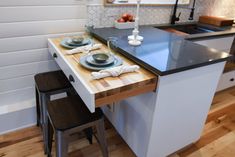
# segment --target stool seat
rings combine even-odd
[[[48,72],[44,73],[40,73],[36,75],[35,76],[35,83],[37,86],[39,91],[42,92],[51,92],[63,89],[69,88],[73,87],[72,86],[66,77],[64,73],[60,70],[58,71]]]
[[[48,157],[51,157],[52,144],[54,132],[55,134],[56,157],[68,157],[68,149],[69,143],[72,139],[72,135],[73,135],[81,131],[87,130],[88,135],[93,132],[91,127],[96,127],[97,135],[97,140],[101,148],[102,153],[104,157],[108,157],[108,151],[105,136],[104,117],[101,109],[97,108],[93,114],[89,111],[79,95],[75,96],[71,96],[64,98],[51,101],[48,103],[47,110],[48,121],[47,126],[47,132],[48,136],[47,140],[47,153]],[[87,139],[91,138],[92,140],[92,136]]]
[[[75,127],[95,121],[100,119],[104,116],[100,108],[97,108],[95,112],[93,113],[90,112],[82,100],[77,94],[76,96],[72,96],[68,98],[64,98],[55,100],[48,103],[48,113],[49,113],[52,124],[56,130],[60,130],[61,131],[74,128]]]

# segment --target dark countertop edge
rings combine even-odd
[[[229,30],[223,30],[218,32],[204,33],[191,35],[185,36],[181,36],[187,40],[195,40],[206,39],[204,38],[210,39],[215,38],[219,36],[220,37],[226,36],[235,35],[235,31],[235,25],[232,25],[234,26],[224,28],[224,26],[222,29],[230,28],[230,29],[230,30]],[[141,25],[144,26],[151,26],[156,28],[157,27],[162,27],[172,26],[171,24],[167,23],[163,24],[159,24],[149,25]],[[197,22],[187,22],[183,23],[179,23],[175,24],[175,26],[179,25],[190,24],[197,24]],[[210,25],[202,24],[200,24],[203,25],[208,26]],[[213,27],[216,28],[216,26],[211,26],[209,27]],[[234,30],[232,30],[231,29],[234,29]],[[156,29],[160,29],[158,28]]]
[[[185,71],[190,70],[197,68],[203,67],[204,66],[211,65],[217,63],[224,62],[222,61],[227,61],[231,59],[232,58],[228,57],[226,58],[222,58],[215,61],[210,61],[210,63],[202,63],[195,65],[193,65],[181,68],[175,70],[171,70],[162,74],[161,76],[172,74]]]
[[[142,61],[137,58],[135,58],[129,54],[127,53],[123,50],[121,48],[115,47],[114,50],[118,52],[132,60],[134,62],[140,65],[147,70],[148,70],[157,75],[163,76],[172,74],[185,71],[188,70],[198,68],[204,66],[213,64],[225,61],[228,61],[233,59],[233,56],[230,56],[225,58],[217,59],[218,60],[202,63],[200,63],[196,65],[193,65],[176,69],[174,70],[170,70],[166,72],[164,72],[160,71],[146,63]],[[92,36],[93,36],[103,43],[103,44],[107,45],[107,43],[105,39],[97,35],[92,32],[90,32]]]
[[[204,35],[192,36],[186,36],[185,39],[188,40],[192,41],[196,40],[205,39],[214,39],[220,37],[225,37],[235,35],[235,32],[222,32],[224,33],[220,32],[219,33],[217,32],[213,33],[204,33]]]

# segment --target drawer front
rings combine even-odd
[[[231,72],[224,73],[221,77],[219,83],[217,87],[217,91],[216,89],[217,92],[231,87],[235,86],[235,71],[229,71]]]
[[[78,75],[75,71],[74,72],[72,67],[69,67],[69,64],[67,64],[65,59],[59,54],[55,47],[53,47],[50,43],[49,46],[49,51],[61,69],[65,74],[69,81],[70,81],[74,88],[80,96],[85,103],[88,108],[91,112],[94,112],[95,110],[95,103],[94,94],[91,93],[85,85],[81,82],[79,78],[79,73]]]
[[[197,43],[201,45],[208,46],[206,47],[214,48],[218,50],[228,52],[229,54],[234,38],[234,36],[230,36],[228,37],[224,37],[213,39],[203,40],[199,41],[195,41],[195,43]]]

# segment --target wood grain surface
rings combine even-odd
[[[208,24],[220,27],[225,26],[232,26],[233,24],[234,19],[229,19],[224,17],[208,16],[200,16],[199,18],[199,22],[202,23]]]
[[[51,40],[58,49],[59,51],[58,53],[64,57],[77,73],[87,87],[91,90],[91,94],[94,94],[96,107],[99,106],[104,105],[124,99],[129,97],[148,92],[152,92],[156,89],[157,81],[157,76],[153,74],[147,70],[141,67],[137,72],[123,74],[118,77],[108,77],[103,79],[97,80],[93,80],[91,76],[91,71],[81,66],[78,62],[80,57],[86,55],[85,53],[80,53],[72,55],[66,55],[66,49],[60,46],[60,41],[64,38],[56,38]],[[135,63],[126,58],[120,54],[116,52],[111,52],[123,59],[123,65],[135,65]],[[101,49],[93,51],[91,53],[102,52],[108,52],[108,49],[104,44]],[[98,40],[93,39],[95,43],[100,43]]]
[[[189,35],[189,34],[179,31],[173,28],[166,28],[168,29],[163,29],[168,32],[174,33],[181,36],[185,36]]]

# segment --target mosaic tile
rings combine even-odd
[[[114,25],[114,21],[119,18],[121,14],[126,13],[136,14],[135,13],[136,7],[132,6],[114,7],[105,7],[102,5],[88,5],[88,20],[87,24],[92,25],[96,27],[110,27]],[[235,18],[235,4],[234,0],[197,0],[196,3],[196,7],[195,12],[194,21],[197,21],[200,15],[207,15],[224,16],[232,18]],[[156,7],[150,6],[142,6],[140,9],[140,25],[154,24],[169,23],[172,10],[173,7],[167,6],[160,6]],[[180,22],[187,22],[190,20],[188,20],[190,13],[190,9],[180,8],[178,8],[178,13],[181,12]]]

